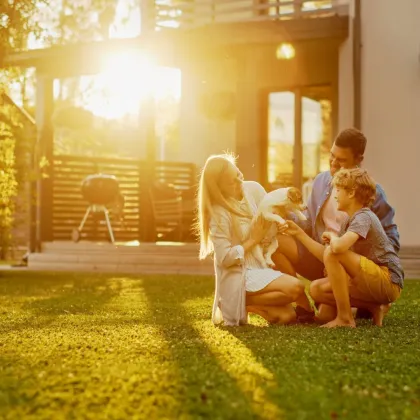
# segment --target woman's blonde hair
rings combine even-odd
[[[356,199],[364,206],[367,207],[371,206],[374,202],[376,198],[376,184],[365,169],[356,168],[354,169],[340,169],[335,175],[333,179],[333,185],[337,188],[349,191],[354,190]]]
[[[224,196],[220,188],[220,183],[223,179],[223,175],[228,169],[230,165],[236,166],[236,158],[230,154],[222,154],[220,155],[213,155],[208,158],[201,172],[197,198],[197,216],[196,231],[200,239],[200,259],[203,259],[213,252],[213,246],[209,238],[210,228],[210,220],[214,214],[213,207],[218,205],[226,209],[234,216],[252,218],[251,212],[247,213],[242,212],[236,204]]]

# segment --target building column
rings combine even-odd
[[[42,242],[53,241],[53,178],[54,174],[53,165],[53,160],[54,136],[52,122],[52,116],[54,105],[53,82],[53,77],[37,72],[36,97],[36,111],[37,141],[35,155],[35,167],[37,176],[36,181],[36,249],[40,251]]]
[[[251,180],[263,183],[265,179],[264,175],[263,160],[262,153],[264,153],[263,146],[264,142],[262,138],[263,132],[262,121],[262,117],[264,110],[263,98],[261,93],[258,88],[258,61],[257,51],[251,52],[250,50],[249,55],[245,53],[243,57],[237,57],[240,61],[237,88],[236,140],[236,154],[240,156],[238,163],[245,178]]]
[[[157,144],[155,127],[156,121],[156,110],[154,92],[150,91],[141,103],[139,118],[139,141],[145,142],[145,158],[144,162],[140,162],[139,173],[139,222],[138,226],[139,232],[139,241],[150,242],[155,242],[156,236],[150,190],[155,180],[154,176]],[[153,36],[156,28],[156,10],[155,1],[151,0],[140,0],[141,28],[141,39],[147,44],[150,36]]]
[[[293,185],[297,188],[301,189],[303,184],[302,180],[303,168],[303,156],[302,133],[302,88],[295,88],[294,95],[295,93],[294,106],[294,136],[293,159]]]
[[[155,181],[155,171],[156,151],[157,147],[155,126],[156,122],[156,106],[153,92],[150,92],[141,105],[139,119],[139,140],[145,143],[145,160],[140,164],[139,177],[139,241],[150,242],[155,242],[156,238],[156,233],[154,223],[153,207],[151,201],[150,189],[153,185]]]

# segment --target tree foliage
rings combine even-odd
[[[3,259],[7,256],[8,251],[14,243],[12,236],[13,230],[20,227],[18,224],[19,218],[16,217],[16,213],[24,214],[28,207],[28,199],[27,195],[23,195],[20,200],[17,198],[20,193],[25,193],[25,181],[29,179],[30,174],[29,161],[29,152],[33,139],[33,132],[32,127],[27,125],[22,119],[22,116],[12,104],[3,102],[0,108],[0,258]],[[22,221],[27,224],[27,217]]]
[[[15,214],[18,206],[25,206],[25,203],[18,203],[17,196],[19,191],[23,185],[23,180],[29,172],[26,158],[28,145],[33,139],[22,120],[22,116],[11,102],[3,100],[12,84],[22,82],[22,93],[25,89],[26,83],[25,71],[21,69],[4,69],[0,75],[0,258],[4,259],[13,242],[12,237],[13,228],[17,225]],[[19,51],[27,48],[29,38],[38,36],[40,32],[39,24],[36,18],[38,7],[45,3],[45,0],[3,0],[0,4],[0,66],[3,66],[6,55],[14,51]]]
[[[29,162],[24,153],[20,157],[21,150],[25,150],[34,137],[28,134],[28,124],[12,105],[1,107],[1,94],[11,94],[10,86],[19,87],[20,96],[19,101],[27,111],[34,93],[28,87],[35,84],[35,72],[16,68],[2,69],[5,57],[10,53],[27,49],[94,41],[106,39],[129,20],[129,15],[139,8],[140,0],[125,0],[125,12],[121,12],[121,0],[0,0],[0,172],[0,219],[0,258],[10,242],[13,227],[16,202],[20,181],[30,169],[20,166],[22,162]],[[55,147],[61,147],[62,152],[75,153],[89,146],[92,153],[99,149],[109,154],[121,153],[121,148],[127,148],[126,153],[132,154],[129,144],[138,148],[137,134],[129,133],[129,129],[121,130],[111,130],[110,122],[96,117],[81,108],[80,101],[73,100],[79,97],[82,84],[77,80],[62,80],[59,98],[56,102],[56,111],[63,108],[60,113],[55,113],[53,123],[57,125],[56,138],[61,142]],[[171,116],[176,106],[171,103],[162,107],[166,110],[160,114],[167,116],[162,120],[163,132],[158,134],[168,142],[166,150],[170,152],[175,141],[169,140],[179,136],[177,118]],[[123,146],[114,140],[116,136],[123,136],[125,141]],[[90,89],[84,84],[83,89]],[[65,90],[68,95],[61,95]]]
[[[38,8],[47,0],[3,0],[0,4],[0,65],[9,51],[23,50],[27,48],[28,40],[29,36],[37,36],[40,32],[39,22],[36,18]]]

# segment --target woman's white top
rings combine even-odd
[[[244,253],[244,249],[241,244],[243,239],[237,237],[233,225],[232,216],[229,211],[220,206],[215,206],[213,216],[210,222],[210,238],[213,244],[214,250],[215,278],[216,282],[212,321],[216,324],[223,322],[229,326],[247,324],[247,315],[245,301],[246,291],[257,291],[267,286],[273,280],[281,276],[281,272],[262,267],[251,252]],[[263,187],[256,182],[246,180],[243,184],[244,199],[240,203],[242,211],[248,212],[247,201],[253,216],[257,211],[258,205],[266,193]],[[252,219],[236,216],[243,237],[247,239]]]

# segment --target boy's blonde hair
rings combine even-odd
[[[236,159],[232,154],[213,155],[208,158],[201,172],[198,191],[197,202],[198,211],[197,216],[196,231],[200,238],[200,259],[203,259],[213,252],[213,247],[209,237],[210,229],[210,221],[214,213],[213,206],[218,205],[226,209],[234,216],[252,218],[251,211],[249,214],[242,212],[234,202],[225,198],[220,188],[220,183],[223,179],[223,175],[227,170],[230,164],[236,166]]]
[[[346,191],[354,190],[356,199],[365,207],[368,207],[372,205],[376,198],[376,183],[369,175],[366,169],[356,168],[354,169],[340,169],[335,175],[333,179],[333,184],[336,188],[348,190]]]

